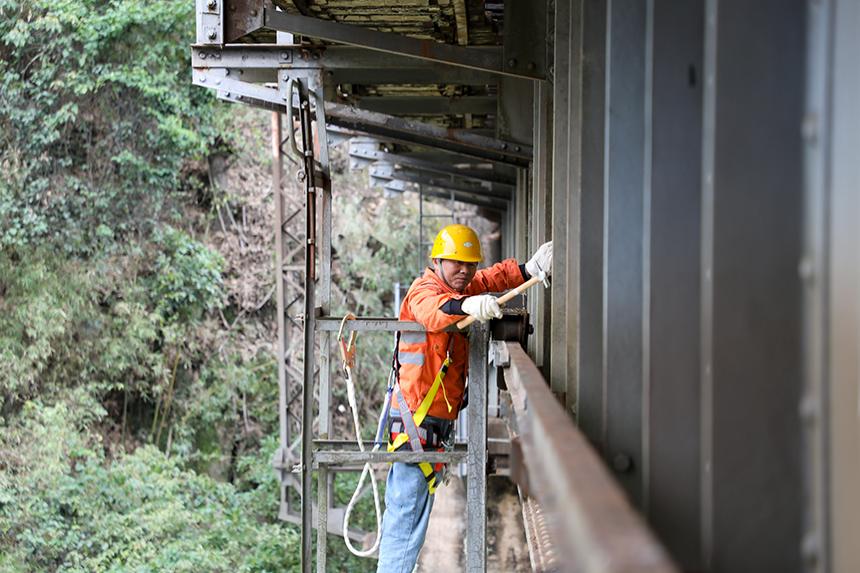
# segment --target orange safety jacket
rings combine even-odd
[[[397,355],[400,363],[400,388],[411,412],[415,412],[429,390],[446,357],[450,344],[451,362],[443,383],[444,390],[438,391],[428,412],[429,416],[445,419],[456,419],[462,402],[468,366],[469,348],[467,338],[464,333],[442,331],[464,318],[464,314],[450,314],[440,309],[452,299],[461,300],[469,296],[489,292],[501,292],[518,286],[525,281],[522,270],[515,259],[507,259],[488,268],[479,270],[463,293],[453,290],[429,268],[411,286],[400,308],[400,320],[417,322],[425,327],[426,332],[402,332]],[[392,408],[397,408],[396,398],[392,396]]]

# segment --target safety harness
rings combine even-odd
[[[411,412],[400,388],[399,372],[400,364],[397,357],[401,332],[397,332],[393,366],[395,374],[394,396],[397,401],[399,417],[395,416],[395,410],[391,410],[391,424],[389,434],[388,452],[393,452],[408,444],[412,452],[423,452],[426,448],[444,452],[452,446],[449,439],[453,425],[453,421],[434,418],[427,415],[440,387],[449,412],[454,410],[447,397],[444,380],[451,363],[451,352],[453,340],[449,334],[449,342],[445,360],[436,375],[432,385],[415,412]],[[430,462],[419,462],[418,465],[426,480],[430,494],[434,494],[445,466],[442,462],[431,466]]]
[[[444,451],[450,448],[449,438],[454,421],[436,418],[426,415],[441,386],[449,412],[453,409],[448,399],[443,381],[450,365],[451,339],[446,357],[429,391],[414,414],[411,413],[400,389],[398,352],[401,332],[397,332],[392,365],[388,378],[386,396],[378,420],[377,429],[372,452],[380,449],[386,426],[389,430],[388,452],[392,452],[408,444],[412,451],[421,452],[428,448]],[[375,553],[381,540],[381,514],[377,481],[370,463],[365,463],[356,488],[346,508],[343,525],[343,537],[348,550],[356,556],[367,557]],[[362,551],[353,546],[348,535],[350,517],[356,503],[361,496],[365,479],[370,476],[377,527],[377,532],[372,547]],[[347,321],[356,319],[355,315],[349,312],[343,317],[337,337],[341,352],[342,365],[347,385],[347,396],[352,414],[356,438],[360,451],[366,451],[361,435],[355,389],[352,372],[355,362],[357,332],[353,330],[348,338],[343,337]],[[430,494],[434,494],[445,465],[440,463],[434,466],[422,461],[419,466],[427,482]],[[397,400],[398,410],[391,409],[392,396]],[[389,413],[391,413],[391,425],[388,426]],[[401,416],[405,412],[410,412],[410,416]]]

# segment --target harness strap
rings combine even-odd
[[[414,448],[419,439],[417,428],[424,420],[440,387],[444,388],[443,381],[447,373],[450,362],[450,355],[447,356],[435,378],[432,386],[413,415],[405,415],[410,411],[398,384],[394,388],[402,418],[407,431],[398,435],[396,439],[388,446],[388,451],[393,452],[408,441],[413,447],[413,451],[423,451],[418,442],[418,449]],[[449,412],[451,407],[449,403]]]
[[[449,342],[447,355],[431,387],[414,414],[412,414],[401,391],[399,383],[399,375],[398,344],[396,345],[393,362],[397,373],[394,391],[403,422],[406,431],[398,434],[388,445],[387,452],[393,452],[409,441],[412,451],[424,451],[418,429],[426,417],[441,386],[449,413],[452,409],[443,382],[451,362],[450,356],[453,341],[449,334]],[[436,490],[437,478],[435,469],[429,462],[419,462],[418,465],[427,482],[429,493],[434,494]],[[398,331],[396,340],[399,344],[400,334]]]
[[[417,426],[423,421],[423,415],[421,420],[416,420],[410,415],[402,415],[410,412],[408,406],[400,388],[399,383],[395,384],[395,394],[398,404],[398,409],[400,410],[404,426],[406,431],[399,434],[393,443],[389,444],[388,449],[389,452],[394,451],[407,441],[409,441],[412,451],[417,452],[423,451]]]

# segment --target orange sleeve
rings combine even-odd
[[[450,315],[439,309],[450,299],[463,299],[465,295],[461,296],[443,292],[439,292],[431,288],[417,288],[409,299],[409,308],[416,321],[423,325],[428,332],[439,332],[451,325],[463,319],[464,315]]]
[[[520,270],[518,262],[514,259],[510,258],[484,269],[479,270],[472,281],[466,289],[465,294],[472,295],[490,292],[499,292],[514,288],[524,283],[525,281]]]

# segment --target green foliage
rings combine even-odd
[[[185,0],[151,2],[90,0],[62,1],[48,0],[0,1],[0,247],[19,246],[47,240],[71,253],[92,253],[111,240],[146,232],[159,218],[177,209],[169,200],[173,193],[193,185],[187,175],[189,161],[200,160],[216,140],[219,128],[209,92],[192,86],[187,46],[193,42],[194,4]]]
[[[399,200],[381,200],[377,197],[368,197],[358,193],[335,195],[334,225],[338,232],[333,238],[333,244],[338,254],[339,273],[336,277],[338,286],[341,291],[348,294],[341,304],[359,315],[373,315],[392,314],[398,312],[391,306],[393,286],[396,281],[408,287],[414,277],[416,258],[412,256],[416,239],[417,212],[412,204]]]
[[[275,523],[254,511],[254,491],[238,492],[235,487],[183,469],[180,463],[149,446],[106,464],[100,452],[99,439],[83,430],[86,421],[76,418],[73,409],[63,403],[51,407],[29,402],[22,417],[0,433],[0,541],[0,572],[85,572],[146,571],[268,572],[297,570],[296,529]]]
[[[205,311],[222,306],[223,286],[221,271],[224,265],[223,258],[216,252],[194,240],[185,233],[172,228],[167,227],[157,233],[156,244],[161,248],[154,265],[154,274],[151,279],[150,294],[154,298],[156,311],[168,320],[190,320],[200,318]]]
[[[124,384],[163,376],[163,360],[155,348],[159,337],[158,318],[146,308],[139,285],[126,283],[116,272],[105,272],[106,261],[96,261],[88,268],[76,261],[59,261],[43,251],[26,251],[22,253],[0,253],[0,399],[8,405],[40,394],[85,384],[102,393]]]

